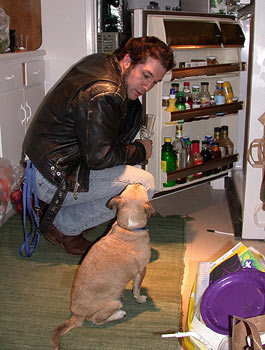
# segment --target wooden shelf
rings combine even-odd
[[[175,180],[178,178],[186,177],[193,174],[200,172],[205,172],[205,171],[223,167],[229,164],[231,164],[237,161],[238,159],[238,154],[234,154],[229,156],[223,157],[218,160],[212,160],[206,163],[190,167],[186,167],[186,168],[174,171],[167,173],[167,181],[170,181]],[[208,178],[206,176],[201,178],[202,179]]]
[[[171,80],[179,79],[187,77],[195,76],[208,75],[214,75],[218,74],[234,72],[243,71],[246,69],[245,64],[243,61],[242,63],[236,62],[238,63],[223,64],[211,65],[194,67],[173,69],[172,72],[172,76]]]
[[[186,122],[208,118],[212,118],[219,117],[218,113],[222,113],[226,114],[237,113],[238,111],[243,109],[243,103],[244,102],[241,101],[237,102],[233,102],[233,103],[214,106],[208,107],[204,107],[193,109],[181,111],[172,112],[171,115],[171,119],[172,123],[174,121],[183,120]]]

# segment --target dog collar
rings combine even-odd
[[[147,230],[148,228],[147,224],[145,227],[142,227],[131,230],[134,231]]]

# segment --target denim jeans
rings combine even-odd
[[[89,181],[89,192],[79,192],[76,200],[72,192],[68,192],[62,206],[56,216],[53,225],[61,232],[66,235],[77,235],[87,229],[98,225],[114,218],[117,210],[110,210],[106,205],[111,198],[120,194],[127,185],[133,183],[140,183],[147,188],[149,200],[153,197],[155,189],[154,177],[148,172],[137,167],[125,165],[99,170],[91,170]],[[46,180],[37,170],[36,178],[37,182],[37,190],[38,198],[49,204],[58,188]]]

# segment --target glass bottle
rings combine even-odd
[[[172,138],[170,137],[165,137],[164,140],[164,144],[162,145],[161,160],[161,169],[166,173],[176,170],[176,155],[173,149],[172,144]],[[163,187],[171,187],[175,185],[176,185],[176,180],[172,180],[165,183],[163,183]]]
[[[192,96],[190,87],[190,83],[188,82],[184,82],[184,87],[183,91],[184,95],[185,107],[186,110],[192,108]]]
[[[201,106],[201,103],[199,95],[200,93],[200,86],[198,85],[193,85],[192,88],[192,107],[193,109],[198,108],[202,107]]]
[[[225,150],[226,155],[233,155],[234,153],[234,145],[230,138],[228,136],[228,126],[225,125],[221,127],[221,143]],[[231,164],[228,165],[229,168],[232,168],[233,166],[232,162]]]
[[[199,140],[193,140],[192,143],[192,147],[193,165],[195,166],[201,164],[203,164],[203,157],[201,156],[199,148],[200,142]],[[203,175],[202,171],[197,173],[195,173],[194,176],[195,179],[201,178]]]
[[[176,128],[176,136],[174,141],[173,142],[173,150],[175,151],[176,155],[176,169],[178,170],[182,169],[186,167],[187,154],[186,147],[185,143],[183,139],[183,130],[182,125],[177,125]],[[177,178],[176,182],[178,183],[176,184],[181,184],[186,182],[186,177],[182,177],[184,178]]]
[[[200,100],[201,104],[201,107],[209,107],[210,105],[210,94],[208,90],[209,83],[207,82],[201,82],[201,89],[199,95]]]
[[[193,160],[192,147],[192,143],[189,139],[186,144],[187,153],[186,164],[187,167],[192,167],[193,165]],[[187,182],[189,182],[193,180],[194,179],[194,175],[192,174],[187,176]]]
[[[202,141],[202,146],[201,155],[203,158],[203,163],[204,163],[208,162],[212,160],[212,154],[211,154],[209,142],[205,141]],[[203,172],[203,176],[208,176],[212,174],[212,170],[208,170]]]
[[[175,95],[177,100],[177,95],[179,91],[179,83],[171,83],[171,89],[172,87],[175,91]]]
[[[183,91],[179,91],[177,95],[177,96],[176,106],[177,110],[181,111],[179,110],[185,110],[184,92]]]
[[[167,106],[166,111],[173,112],[177,111],[176,104],[176,99],[175,92],[174,88],[171,88],[170,91],[169,99],[168,104],[169,102],[168,108]]]
[[[219,144],[218,142],[214,142],[212,146],[212,159],[215,160],[219,160],[217,159],[221,158],[221,152],[219,148]],[[222,168],[218,167],[212,170],[213,175],[214,174],[216,174],[220,172],[221,169]]]
[[[214,135],[212,140],[212,144],[216,142],[218,142],[218,144],[220,144],[221,132],[221,128],[219,127],[215,127],[214,130]]]

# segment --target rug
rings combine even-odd
[[[42,236],[36,250],[30,258],[22,258],[19,254],[19,249],[23,239],[21,219],[18,215],[13,215],[0,229],[0,339],[0,350],[37,349],[42,350],[51,349],[50,336],[53,329],[70,317],[70,293],[72,282],[80,260],[69,256],[61,248],[50,245]],[[85,321],[82,327],[74,329],[62,337],[61,350],[84,350],[91,349],[95,350],[168,349],[182,349],[177,339],[173,338],[162,339],[161,334],[181,331],[182,306],[181,289],[184,267],[183,259],[185,248],[185,229],[186,219],[178,216],[171,216],[163,217],[158,214],[148,220],[152,251],[151,261],[147,268],[147,273],[142,286],[142,293],[148,295],[147,304],[136,304],[131,292],[132,282],[127,286],[123,296],[124,310],[128,313],[124,319],[100,326],[94,326],[91,322]],[[87,239],[97,239],[108,227],[109,223],[105,223],[87,234]]]

